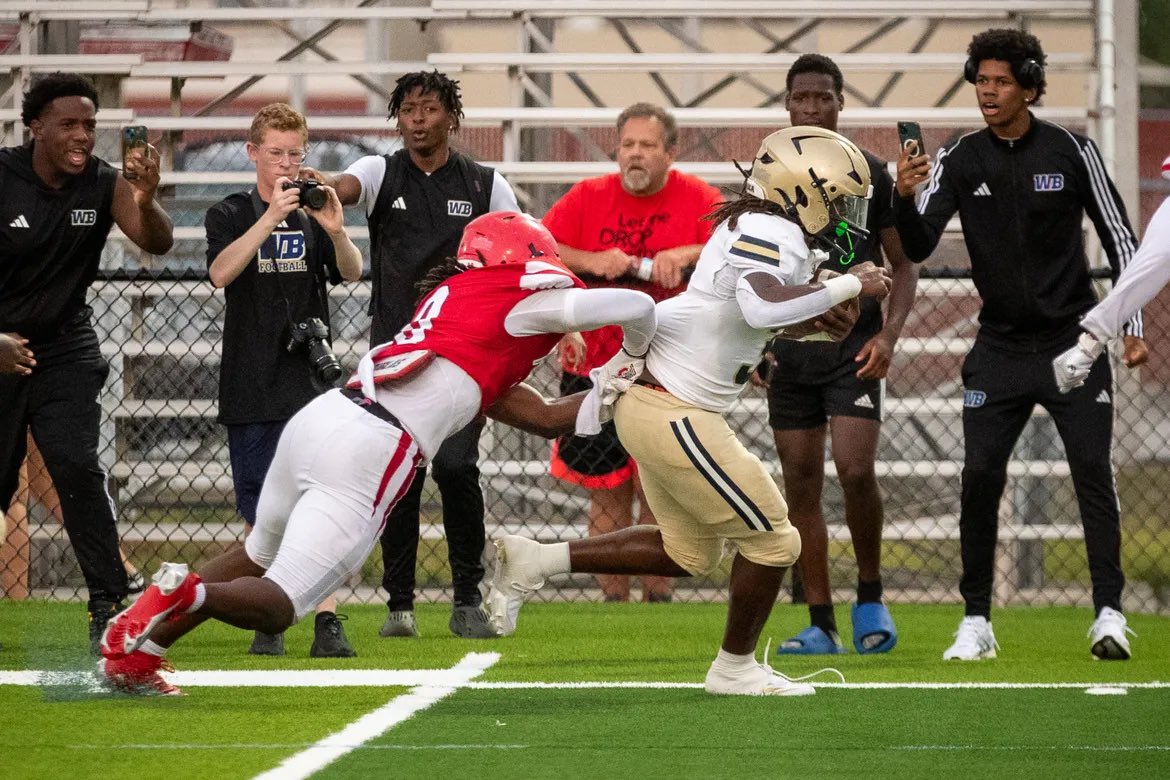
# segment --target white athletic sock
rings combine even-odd
[[[551,575],[563,574],[571,572],[570,563],[569,542],[542,544],[539,551],[539,564],[541,575],[546,578]]]
[[[754,654],[740,655],[729,653],[721,648],[713,664],[723,670],[731,672],[741,671],[753,668],[757,665]]]
[[[153,656],[160,657],[165,656],[166,649],[151,640],[148,639],[138,648],[145,653]]]
[[[204,583],[199,583],[196,587],[194,600],[191,605],[186,611],[187,615],[195,612],[202,607],[206,599],[206,589]]]

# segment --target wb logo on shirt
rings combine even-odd
[[[71,212],[71,226],[91,226],[96,224],[96,210],[90,209],[73,209]]]
[[[1055,192],[1063,190],[1064,180],[1062,174],[1056,173],[1050,173],[1048,174],[1034,174],[1033,178],[1034,182],[1034,191],[1039,192]]]
[[[300,231],[290,231],[288,232],[274,232],[267,238],[258,251],[258,271],[262,273],[283,272],[303,272],[308,270],[306,256],[307,248],[304,234]]]
[[[472,216],[472,205],[470,201],[454,200],[447,200],[448,216],[455,216],[468,217]]]

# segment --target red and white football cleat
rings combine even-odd
[[[140,695],[156,695],[177,696],[184,695],[181,690],[163,678],[159,671],[174,672],[174,667],[163,657],[151,655],[140,650],[115,658],[104,658],[98,662],[98,672],[111,686],[122,692]]]
[[[195,600],[197,587],[202,580],[197,574],[189,572],[186,564],[163,563],[152,579],[152,585],[129,607],[110,620],[101,640],[101,654],[106,659],[115,659],[134,653],[146,640],[152,631],[172,613],[179,614],[189,609]]]

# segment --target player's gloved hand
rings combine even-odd
[[[1076,345],[1057,356],[1053,361],[1054,378],[1059,391],[1064,394],[1084,384],[1090,373],[1093,365],[1104,350],[1106,345],[1087,333],[1082,333]]]
[[[628,390],[643,370],[645,362],[644,356],[636,358],[622,349],[604,365],[591,370],[589,374],[593,387],[582,402],[576,420],[575,434],[582,436],[594,436],[600,433],[603,425],[613,419],[615,402],[621,394]]]
[[[637,357],[631,355],[623,348],[605,364],[591,372],[591,379],[598,390],[600,402],[603,407],[613,405],[619,396],[628,390],[644,369],[645,356]]]

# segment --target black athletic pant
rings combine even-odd
[[[1083,526],[1096,611],[1106,606],[1119,609],[1124,580],[1120,564],[1120,527],[1119,504],[1111,461],[1113,414],[1113,394],[1111,370],[1107,353],[1098,359],[1084,385],[1062,396],[1056,388],[1050,361],[1070,345],[1043,352],[1021,355],[997,350],[977,341],[963,364],[965,460],[963,471],[960,523],[963,572],[960,587],[968,616],[990,616],[999,503],[1006,485],[1006,468],[1017,440],[1037,403],[1049,411],[1065,448]]]
[[[19,470],[26,453],[26,433],[30,428],[60,498],[65,529],[85,579],[90,599],[120,601],[127,593],[127,576],[120,559],[114,510],[98,455],[101,412],[99,396],[110,368],[101,354],[95,343],[54,358],[55,351],[36,352],[38,363],[31,377],[0,376],[0,506],[8,508],[17,489]]]
[[[431,463],[432,475],[439,489],[454,589],[455,606],[478,606],[482,599],[479,589],[484,573],[482,558],[485,543],[484,502],[478,465],[479,441],[485,422],[481,417],[445,440]],[[409,489],[390,513],[381,540],[384,567],[383,586],[389,594],[388,604],[391,611],[412,610],[416,580],[417,549],[420,535],[419,512],[426,468],[419,468]]]

